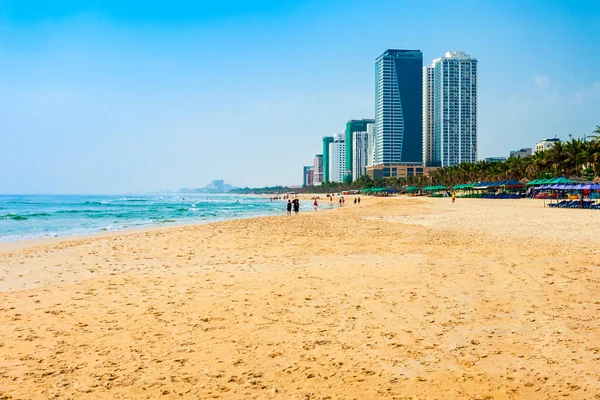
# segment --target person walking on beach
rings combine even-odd
[[[287,215],[291,215],[292,208],[292,204],[291,200],[288,200],[287,205]]]
[[[313,205],[315,213],[317,211],[318,203],[317,204],[317,200],[315,197]]]
[[[299,210],[299,201],[298,199],[294,199],[293,204],[293,209],[296,215],[298,214]]]
[[[359,196],[358,199],[358,204],[360,204],[360,200],[361,201]]]
[[[452,199],[452,203],[455,203],[455,192],[452,192],[452,196],[451,194]]]
[[[355,196],[354,201],[355,206],[357,203],[357,199]]]

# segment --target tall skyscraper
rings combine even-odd
[[[354,169],[353,164],[354,157],[353,148],[353,133],[358,132],[367,132],[367,124],[373,124],[375,121],[371,119],[364,119],[360,120],[349,120],[346,125],[345,133],[346,151],[346,164],[345,168],[344,181],[350,182],[355,179],[353,172]]]
[[[374,157],[376,165],[386,164],[415,163],[422,163],[423,152],[422,87],[422,76],[423,58],[420,50],[387,50],[376,59],[375,66],[376,88],[375,100],[376,104],[375,114],[376,134]]]
[[[313,185],[320,185],[323,181],[323,155],[321,154],[317,154],[314,158]]]
[[[424,149],[426,165],[441,167],[451,166],[466,162],[476,163],[477,156],[477,60],[462,52],[447,52],[444,57],[435,59],[432,66],[424,68],[423,76],[427,76],[431,73],[431,82],[427,79],[424,83],[423,91],[428,93],[426,97],[432,100],[432,108],[424,104],[428,114],[423,123],[424,134],[429,134],[425,140],[427,145]],[[426,151],[431,146],[431,155]],[[427,68],[432,68],[430,73]]]
[[[368,147],[369,143],[368,136],[368,132],[354,132],[352,136],[352,179],[353,181],[357,179],[361,176],[366,174],[366,168],[368,160]]]
[[[330,182],[343,182],[345,172],[346,160],[346,152],[345,135],[341,133],[334,135],[334,141],[329,144],[329,175]]]
[[[329,137],[323,137],[322,141],[323,145],[323,167],[324,165],[323,174],[323,182],[325,183],[329,183],[330,181],[330,171],[329,167],[330,163],[329,148],[329,144],[333,142],[334,138],[331,136],[327,136]]]
[[[426,65],[423,69],[423,162],[425,166],[433,166],[433,117],[434,113],[433,92],[433,76],[434,68]]]

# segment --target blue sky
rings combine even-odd
[[[342,131],[347,120],[374,117],[374,59],[387,48],[421,49],[426,65],[449,50],[465,51],[479,60],[479,157],[506,156],[511,149],[532,146],[543,137],[581,137],[600,125],[600,1],[358,1],[143,1],[0,1],[0,193],[126,193],[205,186],[211,179],[223,179],[239,187],[302,183],[302,165],[308,165],[321,149],[321,138]]]

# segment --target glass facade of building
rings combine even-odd
[[[422,163],[423,158],[422,81],[422,72],[423,62],[422,53],[417,50],[387,50],[376,59],[375,66],[376,89],[375,98],[375,145],[374,156],[375,164],[394,163]]]
[[[313,169],[314,171],[314,167],[312,166],[304,166],[303,169],[303,186],[312,186],[312,173],[310,177],[309,176],[309,170]]]
[[[331,137],[323,137],[322,141],[323,145],[323,150],[322,148],[323,154],[323,163],[324,167],[323,172],[323,182],[325,183],[329,183],[330,181],[330,174],[329,165],[330,163],[329,144],[333,142],[334,138],[330,136]]]

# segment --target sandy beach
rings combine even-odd
[[[0,399],[253,399],[336,399],[413,398],[486,399],[549,398],[600,399],[600,211],[543,208],[543,201],[462,199],[390,198],[362,198],[361,205],[353,205],[350,196],[344,207],[327,211],[330,203],[322,198],[319,211],[270,217],[71,239],[0,246]]]

